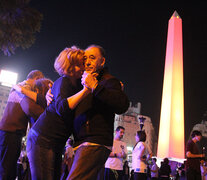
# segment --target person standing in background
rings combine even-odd
[[[149,149],[145,143],[146,139],[146,135],[145,131],[137,131],[135,138],[136,139],[136,143],[132,152],[132,168],[134,171],[134,180],[147,180],[147,161],[151,158],[152,154],[151,150]]]
[[[201,158],[205,157],[205,154],[203,154],[199,153],[199,150],[196,144],[196,142],[199,142],[201,140],[202,136],[201,132],[196,130],[194,130],[191,135],[191,139],[187,142],[186,151],[187,160],[186,165],[187,180],[201,180],[201,176],[200,163]]]
[[[159,170],[159,174],[160,180],[170,180],[171,168],[169,164],[169,159],[168,158],[164,158],[163,163],[162,161],[161,166]]]
[[[122,141],[124,135],[125,129],[124,127],[120,126],[119,125],[116,129],[115,135],[113,143],[112,151],[109,156],[105,164],[104,180],[122,180],[123,176],[123,159],[125,159],[127,155],[127,152],[126,143]]]
[[[3,180],[14,180],[16,177],[17,161],[20,155],[21,147],[22,137],[26,135],[27,125],[28,127],[29,118],[24,112],[21,107],[20,103],[24,97],[24,95],[18,92],[14,89],[12,88],[10,92],[5,110],[2,118],[0,122],[0,179]],[[35,91],[34,90],[34,85],[36,80],[44,77],[43,73],[41,71],[37,70],[33,70],[27,75],[27,79],[24,81],[18,84],[19,85],[24,87],[27,89]]]
[[[157,159],[156,158],[152,158],[152,165],[150,170],[151,172],[151,179],[154,180],[158,180],[158,174],[159,168],[156,163]]]

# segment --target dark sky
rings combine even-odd
[[[142,1],[129,2],[125,1],[110,2],[106,1],[78,1],[60,0],[56,1],[42,0],[32,0],[30,5],[40,11],[44,16],[40,33],[36,33],[36,42],[28,49],[23,50],[18,48],[15,54],[10,57],[5,56],[0,51],[0,68],[11,70],[19,74],[18,81],[22,81],[30,70],[35,69],[39,69],[44,72],[46,76],[54,80],[58,78],[57,74],[54,70],[53,65],[55,58],[65,47],[75,45],[84,48],[91,44],[99,44],[105,48],[107,55],[107,64],[111,73],[121,80],[125,86],[125,90],[131,102],[135,103],[141,102],[142,106],[141,113],[150,117],[158,135],[164,67],[168,22],[175,9],[183,20],[183,38],[184,60],[184,79],[185,111],[185,126],[186,138],[188,137],[191,130],[194,125],[201,122],[203,114],[207,109],[207,86],[206,71],[207,33],[207,3],[203,3],[191,4],[189,3],[181,6],[170,4],[159,4],[141,3]]]

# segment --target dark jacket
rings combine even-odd
[[[75,113],[74,126],[74,130],[75,146],[77,146],[84,142],[90,142],[99,144],[107,146],[112,146],[113,142],[114,122],[115,113],[120,114],[124,113],[128,109],[129,101],[125,93],[122,91],[120,81],[113,76],[109,74],[107,70],[103,69],[97,78],[98,80],[98,85],[91,95],[90,93],[84,100],[82,100],[76,108]]]
[[[72,84],[69,78],[65,77],[59,77],[54,83],[52,89],[52,94],[54,95],[54,99],[52,102],[45,110],[40,116],[32,128],[37,134],[40,140],[37,140],[36,144],[37,143],[43,147],[50,148],[60,148],[64,147],[65,144],[67,139],[68,139],[72,132],[72,124],[74,117],[73,112],[74,111],[70,109],[68,105],[67,98],[73,95],[82,89],[82,84],[81,86],[80,80],[77,80],[77,86],[72,85]]]

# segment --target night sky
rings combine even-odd
[[[28,49],[24,50],[20,48],[16,50],[15,55],[8,57],[4,56],[2,50],[0,53],[0,69],[4,68],[19,73],[18,81],[24,80],[27,74],[33,69],[39,69],[48,77],[55,81],[59,75],[54,71],[53,64],[56,57],[65,47],[76,45],[81,48],[85,48],[91,44],[97,44],[103,46],[106,51],[106,64],[109,68],[110,72],[122,81],[125,86],[125,91],[133,104],[141,102],[142,106],[141,113],[150,117],[158,135],[161,101],[167,35],[168,21],[176,9],[183,21],[184,76],[185,128],[186,140],[191,130],[194,125],[201,122],[203,114],[207,109],[207,80],[206,76],[207,54],[207,3],[203,3],[191,4],[189,3],[180,7],[172,4],[145,4],[140,1],[131,2],[125,1],[110,2],[106,1],[68,1],[61,0],[57,1],[41,0],[32,0],[30,6],[40,11],[44,16],[40,33],[36,33],[36,42]]]

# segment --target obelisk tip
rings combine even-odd
[[[176,12],[178,11],[174,11],[173,15],[170,17],[173,18],[173,17],[181,19],[178,13]]]

